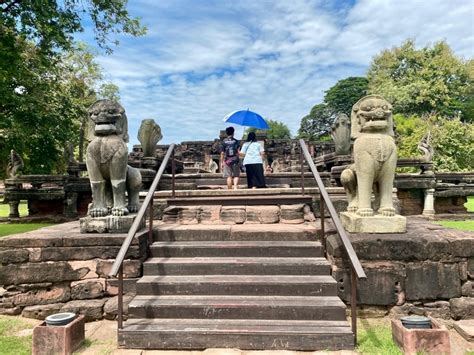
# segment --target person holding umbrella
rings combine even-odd
[[[248,132],[247,142],[243,144],[241,152],[241,156],[244,156],[243,162],[247,176],[247,183],[248,187],[253,189],[266,187],[264,175],[263,162],[264,155],[264,151],[261,145],[257,141],[255,132]]]
[[[231,188],[237,189],[239,181],[240,173],[240,160],[239,156],[240,152],[239,150],[240,144],[238,140],[234,138],[234,131],[235,131],[233,127],[227,127],[226,130],[227,138],[224,139],[221,144],[220,163],[222,173],[223,171],[223,175],[227,180],[227,189],[233,189]]]

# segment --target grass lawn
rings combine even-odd
[[[1,237],[14,234],[22,233],[32,231],[41,228],[53,225],[52,223],[29,223],[25,224],[0,224],[0,237]]]
[[[361,354],[374,355],[378,355],[382,354],[387,355],[402,355],[402,352],[395,343],[392,338],[391,327],[389,321],[386,319],[371,319],[370,321],[366,319],[358,319],[358,331],[357,352]]]
[[[31,354],[32,342],[32,337],[31,332],[23,332],[27,335],[22,334],[22,331],[34,328],[33,322],[16,317],[0,316],[0,355],[9,355],[13,354],[18,355],[26,355]]]
[[[439,224],[446,227],[460,230],[469,231],[473,231],[474,233],[474,220],[470,219],[472,220],[463,220],[457,221],[445,220],[435,221],[435,223]],[[469,196],[467,201],[464,206],[466,207],[468,212],[474,212],[474,196]]]

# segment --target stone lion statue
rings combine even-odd
[[[139,193],[141,185],[141,175],[138,170],[127,165],[128,157],[128,149],[126,143],[128,142],[127,119],[124,109],[119,103],[109,100],[99,100],[92,105],[89,110],[89,115],[93,125],[93,138],[87,147],[86,160],[92,191],[92,203],[89,207],[88,214],[93,217],[102,217],[110,213],[115,216],[121,216],[126,215],[130,212],[137,212],[139,205]],[[126,197],[126,191],[128,195],[128,205]]]
[[[362,98],[353,106],[351,114],[351,137],[355,140],[353,148],[354,163],[344,170],[341,175],[341,182],[345,189],[348,197],[348,212],[353,212],[363,217],[373,216],[376,208],[378,214],[384,216],[395,216],[395,211],[392,198],[392,192],[397,160],[397,152],[394,138],[392,111],[392,105],[379,95],[369,95]],[[373,209],[371,203],[372,190],[375,195],[375,203]]]

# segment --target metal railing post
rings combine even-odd
[[[173,148],[171,159],[173,161],[171,162],[172,166],[172,197],[174,200],[175,196],[175,172],[176,168],[175,159],[175,152]]]
[[[148,245],[150,246],[153,242],[153,227],[154,209],[153,198],[152,198],[149,205],[149,221],[148,240]]]
[[[353,268],[351,266],[351,317],[352,329],[354,336],[354,346],[357,346],[357,297],[356,299],[357,293],[357,279],[356,274]]]
[[[118,276],[118,329],[122,329],[123,327],[123,262],[120,266]]]
[[[303,196],[305,193],[305,189],[304,172],[304,158],[303,153],[300,148],[300,155],[301,173],[301,192]]]
[[[320,211],[321,231],[321,242],[323,251],[323,255],[326,256],[326,244],[325,225],[325,205],[324,200],[320,193]]]

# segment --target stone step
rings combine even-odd
[[[250,198],[246,195],[224,196],[204,196],[182,197],[177,197],[168,201],[169,205],[182,206],[213,205],[233,206],[236,205],[282,205],[301,204],[312,204],[312,196],[310,195],[292,194],[294,195],[255,195]]]
[[[280,241],[205,241],[155,242],[150,246],[151,257],[248,257],[322,257],[322,247],[320,242],[308,241]]]
[[[241,274],[246,275],[265,274],[269,275],[273,274],[298,275],[304,274],[315,275],[329,275],[330,271],[330,265],[325,258],[303,258],[299,257],[295,258],[289,257],[272,258],[266,257],[197,257],[183,258],[175,257],[171,258],[165,257],[160,258],[149,258],[143,265],[143,271],[144,275],[221,275],[236,275]]]
[[[346,317],[346,305],[336,296],[331,297],[305,296],[243,296],[197,295],[145,296],[141,295],[135,297],[128,306],[129,318],[182,318],[205,319],[272,319],[323,320],[344,321]]]
[[[198,224],[183,225],[175,224],[158,224],[154,226],[154,240],[159,242],[168,241],[258,241],[264,241],[277,240],[282,241],[286,240],[291,241],[314,241],[319,240],[318,230],[315,224],[297,224],[293,225],[283,224],[240,224],[232,225],[212,224],[208,225]]]
[[[287,295],[300,296],[335,296],[337,293],[337,283],[331,276],[327,275],[310,276],[304,275],[234,275],[230,277],[227,275],[186,275],[182,276],[144,276],[136,283],[137,295],[259,295],[263,296],[268,295],[274,295],[283,296]]]
[[[330,321],[307,321],[292,320],[278,321],[272,320],[208,319],[129,319],[124,324],[124,328],[118,331],[118,344],[127,348],[166,349],[193,349],[200,350],[208,348],[236,348],[244,350],[299,350],[304,351],[354,349],[354,338],[350,328],[346,322]]]

